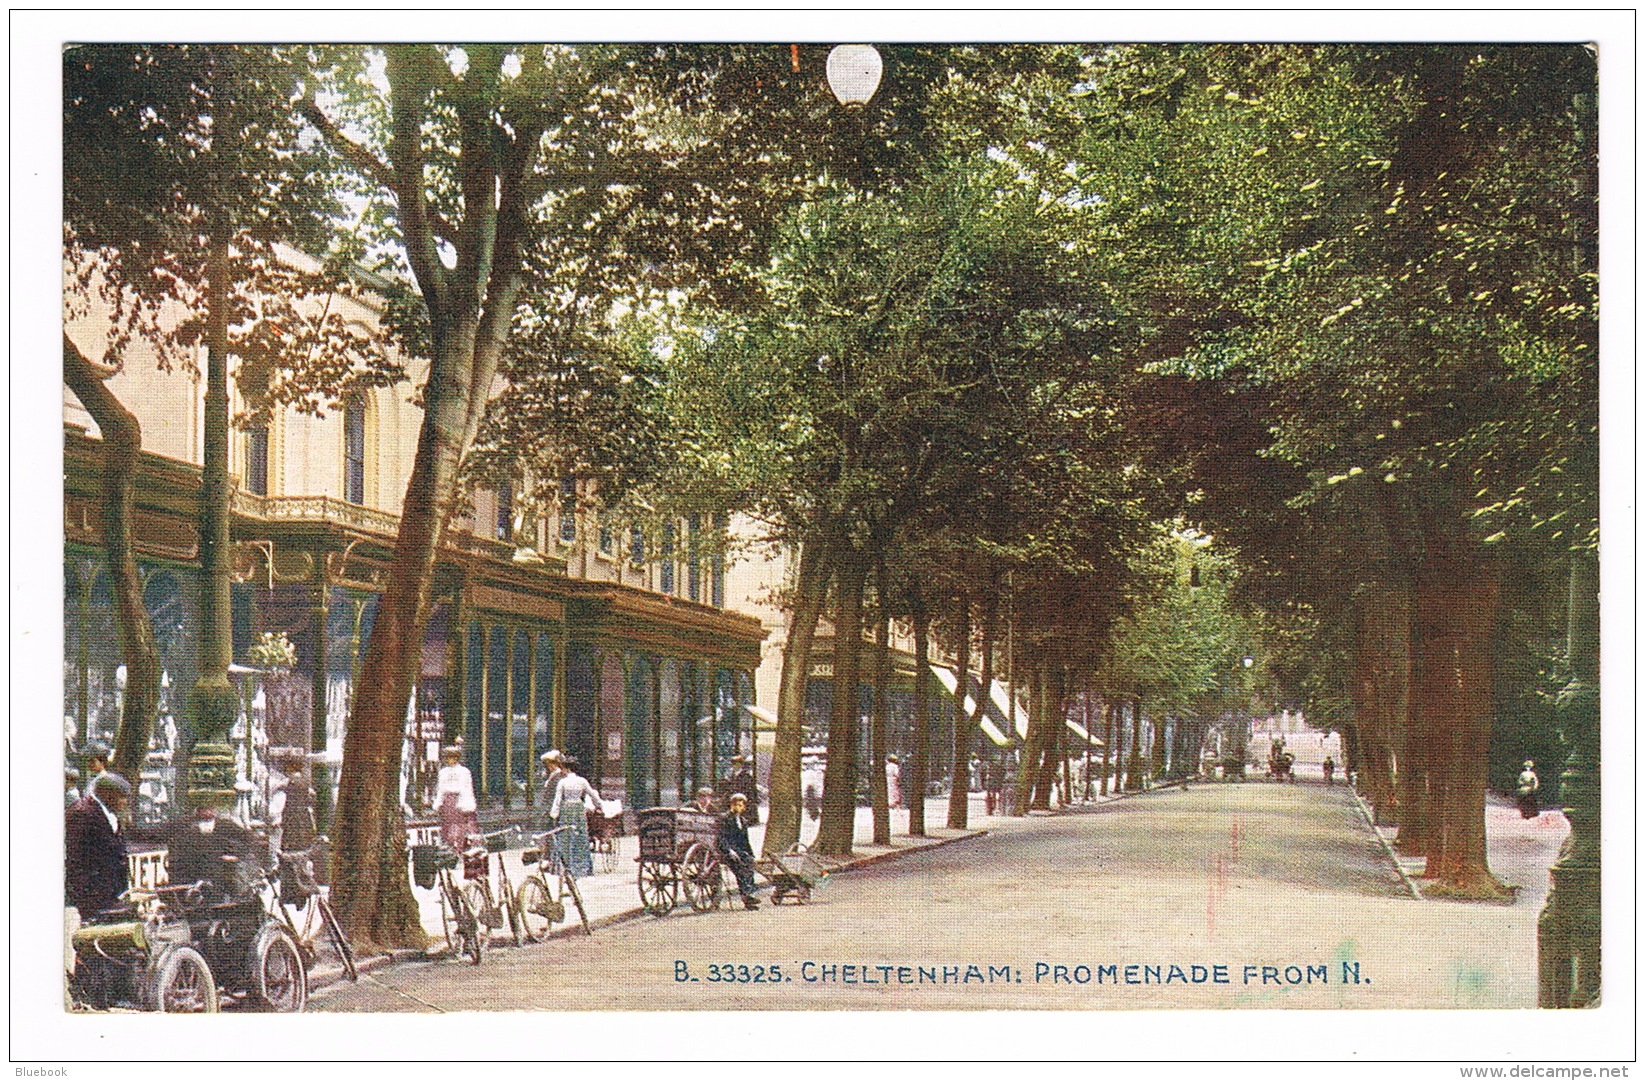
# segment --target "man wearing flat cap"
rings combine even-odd
[[[119,774],[105,771],[98,776],[96,785],[65,811],[65,881],[66,903],[77,909],[82,920],[89,920],[97,913],[115,905],[128,886],[127,847],[120,828],[119,815],[124,810],[131,791],[130,783]]]

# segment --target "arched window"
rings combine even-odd
[[[267,495],[269,491],[269,461],[270,435],[268,422],[264,422],[246,431],[246,455],[245,482],[246,490],[257,495]]]
[[[344,501],[362,505],[365,501],[366,426],[365,421],[366,404],[364,395],[356,393],[346,401],[344,409]]]
[[[495,537],[499,540],[510,540],[513,535],[513,495],[511,482],[504,480],[496,489]]]

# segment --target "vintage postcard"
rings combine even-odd
[[[450,15],[397,24],[353,13],[297,29],[252,16],[199,27],[32,19],[27,48],[61,194],[37,224],[50,284],[13,297],[61,361],[26,374],[39,413],[12,443],[27,494],[62,512],[13,566],[23,584],[29,735],[13,762],[15,825],[38,821],[60,758],[64,821],[27,865],[45,870],[36,976],[14,987],[42,1027],[12,1035],[19,1072],[87,1059],[989,1059],[1441,1061],[1532,1076],[1624,1077],[1632,1058],[1631,638],[1629,274],[1631,162],[1631,16],[1418,23],[1391,40],[1370,21],[1184,35],[1190,19],[967,24],[969,34],[868,20],[702,31]],[[470,1040],[401,1015],[578,1015],[578,1037]],[[226,1013],[275,1042],[253,1048],[175,1013]],[[706,1021],[736,1038],[692,1043]]]

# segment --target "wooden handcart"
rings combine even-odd
[[[655,807],[638,812],[638,888],[643,906],[654,916],[667,915],[684,896],[694,910],[702,912],[717,908],[725,895],[717,846],[719,815],[688,808]]]

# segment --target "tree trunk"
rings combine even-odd
[[[1410,700],[1410,620],[1409,597],[1407,589],[1376,586],[1362,603],[1356,681],[1356,717],[1365,721],[1357,725],[1356,760],[1345,768],[1359,770],[1362,788],[1369,794],[1378,824],[1398,823],[1399,794],[1392,768],[1393,753],[1401,746],[1407,728]]]
[[[347,932],[370,948],[423,945],[426,938],[406,873],[405,829],[399,806],[399,778],[406,715],[428,621],[433,574],[445,526],[455,502],[470,410],[469,382],[460,376],[470,371],[472,345],[459,340],[447,343],[425,390],[425,416],[401,514],[400,528],[373,630],[364,657],[355,708],[346,733],[339,793],[334,820],[337,873],[334,877],[333,903]]]
[[[1435,753],[1429,765],[1437,787],[1437,828],[1430,840],[1424,877],[1432,880],[1429,892],[1449,897],[1498,898],[1510,892],[1491,874],[1487,865],[1484,819],[1488,745],[1493,711],[1491,644],[1495,624],[1499,587],[1494,566],[1468,557],[1458,542],[1430,543],[1418,581],[1413,623],[1416,642],[1413,670],[1415,712],[1418,725],[1434,739]]]
[[[891,664],[887,594],[887,575],[883,561],[877,568],[878,609],[876,615],[875,668],[873,682],[873,709],[870,722],[870,786],[873,823],[873,844],[889,846],[891,834],[890,810],[886,764],[889,711],[888,694]]]
[[[136,469],[140,458],[142,434],[140,424],[107,387],[103,373],[64,335],[64,379],[98,425],[101,437],[103,484],[102,529],[115,607],[115,621],[121,658],[127,667],[127,679],[110,768],[135,782],[145,761],[158,709],[162,669],[153,627],[143,601],[143,586],[135,558],[133,519]]]
[[[966,731],[966,695],[971,689],[971,594],[961,591],[954,621],[959,640],[955,643],[957,654],[954,664],[954,738],[951,743],[955,758],[949,764],[948,829],[964,829],[967,802],[971,801],[971,738]]]
[[[862,600],[867,569],[860,551],[842,555],[834,634],[833,693],[827,745],[828,752],[819,832],[811,850],[822,856],[849,857],[853,845],[858,773],[857,745],[860,731],[859,675],[861,654]]]
[[[197,680],[188,698],[195,742],[184,796],[188,806],[230,809],[236,797],[234,755],[226,740],[238,713],[239,699],[227,676],[232,657],[232,616],[230,586],[228,438],[229,434],[229,398],[228,385],[229,257],[226,241],[214,241],[208,257],[206,341],[207,348],[201,485],[198,513],[201,574]]]
[[[1060,744],[1057,731],[1060,720],[1061,705],[1056,692],[1051,661],[1043,661],[1037,668],[1036,689],[1042,703],[1039,715],[1039,767],[1031,806],[1035,809],[1049,810],[1052,793],[1057,782],[1057,770]]]
[[[929,617],[924,605],[924,599],[916,587],[911,587],[908,598],[913,634],[914,656],[913,721],[911,759],[904,786],[905,799],[909,806],[909,836],[926,837],[925,800],[929,775],[929,682],[928,659]]]
[[[1131,699],[1131,718],[1130,749],[1127,762],[1126,791],[1140,791],[1143,787],[1142,762],[1141,752],[1142,744],[1142,713],[1140,699],[1135,698]]]
[[[1101,767],[1100,795],[1106,797],[1109,793],[1109,779],[1112,749],[1116,738],[1115,715],[1115,707],[1113,701],[1104,698],[1104,711],[1106,715],[1106,734],[1102,752]]]
[[[1584,552],[1574,556],[1568,591],[1567,628],[1567,663],[1570,675],[1556,702],[1561,737],[1572,750],[1560,776],[1559,797],[1572,831],[1550,873],[1551,887],[1538,923],[1539,1006],[1546,1008],[1583,1008],[1597,1004],[1601,989],[1602,885],[1601,806],[1601,747],[1599,566],[1596,553]]]
[[[970,717],[962,724],[957,725],[954,740],[955,757],[954,764],[955,788],[951,790],[946,826],[952,829],[968,829],[970,764],[972,741],[984,718],[993,678],[994,645],[998,630],[999,610],[999,578],[997,573],[992,575],[984,605],[981,651],[980,690]]]
[[[824,544],[813,542],[801,545],[788,637],[784,647],[778,699],[778,715],[770,773],[770,807],[763,845],[764,855],[774,858],[799,841],[801,812],[801,761],[804,738],[804,713],[809,667],[815,631],[826,602],[832,560]]]

